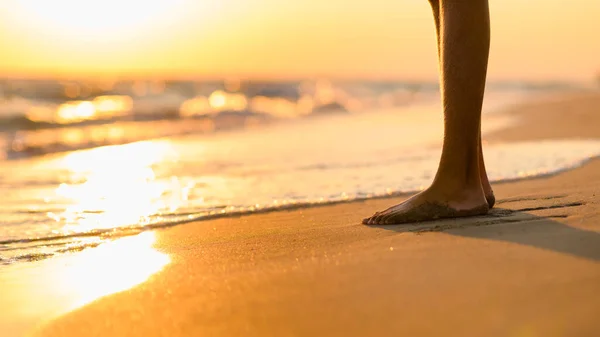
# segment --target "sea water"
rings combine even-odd
[[[95,246],[119,236],[133,234],[146,229],[172,226],[195,220],[370,198],[422,190],[432,181],[439,159],[443,128],[440,104],[434,100],[400,107],[378,108],[364,113],[350,113],[289,120],[282,122],[210,133],[194,133],[148,139],[115,145],[3,159],[0,166],[0,264],[39,259]],[[490,181],[519,179],[554,173],[581,165],[585,161],[600,154],[600,142],[593,140],[551,140],[522,143],[497,143],[483,145]],[[495,99],[487,99],[483,122],[483,135],[519,123],[519,119],[502,111],[515,101],[504,96]],[[161,121],[134,125],[137,130],[162,128]],[[356,214],[356,223],[368,214]]]

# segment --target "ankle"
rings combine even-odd
[[[482,185],[481,180],[478,176],[466,179],[448,178],[437,176],[436,177],[431,185],[431,189],[447,194],[453,195],[458,194],[478,192],[480,189],[483,194],[483,189]]]

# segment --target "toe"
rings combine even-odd
[[[362,221],[363,224],[368,225],[372,224],[373,219],[379,214],[380,214],[380,212],[376,212],[370,217],[364,218]]]
[[[367,223],[368,225],[372,225],[376,223],[374,221],[377,215],[377,213],[375,213],[375,214],[367,219],[368,220]]]
[[[394,224],[392,223],[394,222],[389,220],[393,217],[391,217],[387,216],[389,217],[385,217],[380,220],[382,224],[386,224],[386,225],[390,224]]]
[[[386,225],[395,224],[394,218],[394,214],[391,214],[387,216],[382,218],[381,220],[382,224],[388,224]]]
[[[377,215],[373,217],[373,222],[372,224],[380,225],[385,223],[381,220],[384,218],[385,214],[383,211],[382,213],[378,213]]]
[[[393,219],[397,213],[398,212],[396,207],[392,207],[385,211],[380,214],[377,220],[379,224],[383,225],[388,224],[392,224],[395,222],[389,220],[393,220]]]

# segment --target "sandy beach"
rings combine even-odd
[[[169,257],[170,262],[144,282],[130,289],[103,297],[29,331],[37,336],[526,336],[600,336],[600,159],[593,159],[583,166],[557,175],[493,185],[499,203],[487,216],[400,226],[363,226],[359,220],[375,211],[402,201],[405,197],[381,199],[197,222],[153,232],[156,236],[155,249]],[[486,139],[489,143],[554,139],[600,139],[600,94],[586,92],[516,107],[507,113],[519,116],[519,124],[492,134]]]

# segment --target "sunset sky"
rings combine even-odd
[[[437,75],[434,28],[427,0],[145,0],[0,0],[0,76],[43,76],[54,75],[77,76],[102,75],[193,76],[199,75],[215,77],[231,76],[279,78],[321,76],[356,78],[388,78],[434,80]],[[491,2],[493,38],[489,73],[490,79],[565,80],[591,80],[600,70],[600,0],[498,0]]]

